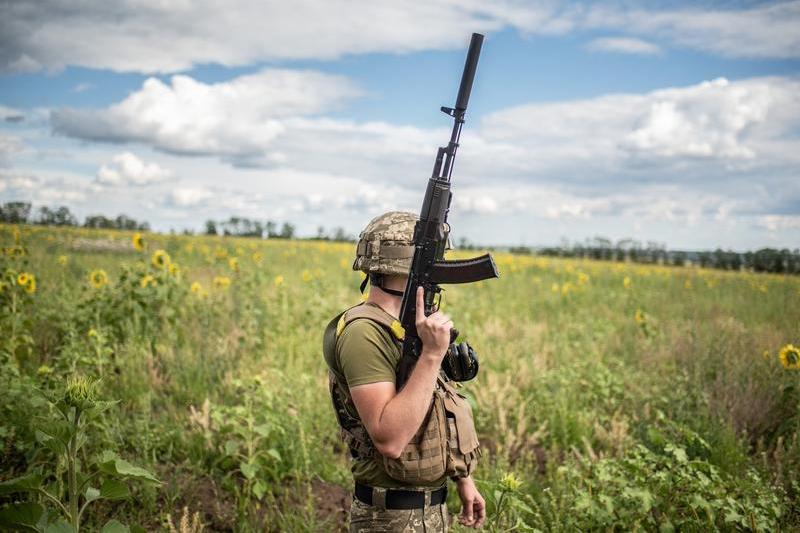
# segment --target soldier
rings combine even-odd
[[[414,370],[399,392],[395,386],[397,366],[401,355],[403,332],[398,317],[414,250],[412,240],[416,216],[410,213],[390,212],[374,218],[360,235],[353,269],[367,273],[361,292],[368,282],[373,286],[366,301],[340,314],[329,323],[324,336],[324,355],[330,371],[330,391],[341,432],[353,458],[352,470],[356,488],[350,515],[350,531],[447,532],[448,516],[445,503],[448,477],[454,480],[462,505],[459,522],[478,529],[485,519],[485,503],[471,476],[480,453],[469,404],[456,390],[441,370],[441,364],[450,344],[451,318],[438,310],[425,318],[422,287],[417,293],[417,329],[423,348]]]

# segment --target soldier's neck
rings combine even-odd
[[[398,318],[401,310],[402,298],[385,292],[377,287],[370,287],[369,295],[366,301],[377,305],[393,317]],[[402,290],[406,287],[402,287],[398,290]]]

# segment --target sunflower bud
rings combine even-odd
[[[506,473],[500,481],[500,485],[501,489],[511,492],[515,492],[521,487],[522,483],[520,479],[513,473]]]
[[[83,376],[77,376],[69,379],[66,386],[64,396],[64,400],[67,405],[76,407],[80,409],[85,409],[90,407],[94,404],[96,397],[96,381],[93,381]]]

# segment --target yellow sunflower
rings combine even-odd
[[[168,266],[168,271],[172,276],[176,277],[180,275],[180,268],[178,264],[173,262],[170,262]]]
[[[22,286],[26,286],[29,282],[32,277],[32,275],[28,273],[24,272],[23,272],[18,275],[17,280],[18,285]]]
[[[228,261],[229,266],[231,270],[238,273],[239,271],[239,265],[238,258],[236,257],[230,257]]]
[[[223,290],[228,288],[231,282],[230,278],[223,276],[217,276],[213,279],[213,283],[216,288]]]
[[[627,289],[631,287],[631,284],[632,282],[630,277],[626,276],[623,280],[623,285],[625,289]]]
[[[155,279],[152,275],[148,274],[141,278],[140,282],[140,286],[143,288],[150,286],[156,286],[156,281]]]
[[[154,252],[151,258],[151,264],[156,268],[163,269],[168,267],[170,262],[170,258],[167,252],[162,249],[159,249]]]
[[[639,309],[637,309],[634,316],[636,324],[642,324],[647,320],[643,311]]]
[[[64,266],[66,266],[68,262],[68,259],[66,255],[60,255],[57,260],[58,264],[63,267]]]
[[[276,287],[281,286],[284,282],[284,276],[282,275],[276,275],[274,279],[274,284]]]
[[[25,286],[25,290],[28,294],[32,294],[36,292],[36,281],[35,277],[31,274],[29,279],[26,285]]]
[[[106,272],[102,269],[98,269],[91,272],[89,278],[90,283],[94,289],[100,289],[108,283],[108,277]]]
[[[140,252],[144,250],[145,246],[144,239],[141,233],[138,232],[133,235],[132,239],[132,243],[135,250]]]
[[[795,347],[791,344],[788,344],[782,348],[779,353],[779,358],[783,366],[787,369],[800,370],[800,348]]]

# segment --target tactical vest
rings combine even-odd
[[[336,358],[336,341],[349,323],[361,318],[369,319],[386,329],[392,336],[400,352],[405,332],[400,323],[376,306],[369,304],[360,304],[345,311],[332,319],[326,328],[323,339],[323,352],[329,368],[329,382],[331,398],[343,439],[355,459],[380,457],[388,475],[394,479],[411,484],[424,484],[434,482],[446,475],[452,477],[465,477],[473,472],[481,453],[473,421],[471,408],[465,397],[458,392],[442,373],[438,376],[431,405],[420,427],[397,460],[380,455],[377,451],[360,419],[352,414],[357,412],[348,391],[346,383],[340,383],[340,379],[334,371]]]

